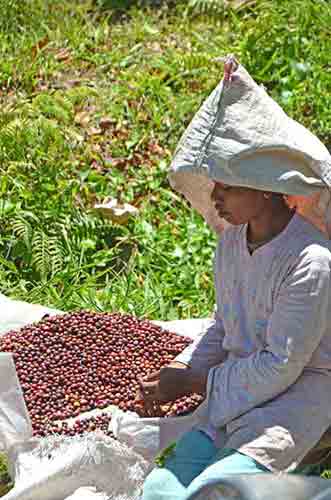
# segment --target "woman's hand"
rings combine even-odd
[[[140,386],[137,396],[137,401],[142,401],[147,415],[151,416],[157,412],[161,403],[165,403],[175,400],[183,396],[195,392],[202,394],[206,391],[207,375],[195,374],[192,369],[188,366],[178,362],[174,362],[169,365],[156,372],[154,372],[146,377],[138,380]]]

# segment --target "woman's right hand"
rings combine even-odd
[[[144,412],[148,416],[152,416],[159,411],[160,404],[174,400],[182,394],[178,395],[178,389],[181,385],[180,381],[182,377],[190,367],[182,363],[174,361],[165,367],[146,376],[146,377],[138,379],[139,387],[136,398],[136,401],[142,402],[144,407]]]

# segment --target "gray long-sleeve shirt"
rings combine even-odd
[[[206,430],[210,435],[218,428],[226,429],[227,439],[226,446],[237,449],[251,456],[273,471],[293,470],[331,425],[331,262],[330,243],[318,230],[299,215],[295,215],[286,228],[275,238],[251,254],[247,251],[246,226],[232,227],[224,231],[217,248],[215,259],[215,282],[217,293],[217,308],[214,324],[176,359],[202,370],[209,370],[207,387],[208,423]]]

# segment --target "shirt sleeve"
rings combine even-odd
[[[176,361],[186,364],[199,373],[208,373],[210,368],[221,363],[226,359],[228,352],[223,349],[223,340],[225,336],[225,332],[223,322],[219,314],[217,305],[212,324],[208,326],[205,330],[200,333],[193,343],[188,346],[180,355],[176,357]],[[217,285],[217,276],[220,271],[219,266],[220,258],[219,260],[220,242],[219,242],[216,248],[213,265],[214,277],[214,282],[216,287],[216,291],[218,294]]]
[[[176,357],[176,360],[189,366],[198,372],[206,372],[212,367],[224,361],[226,357],[227,353],[223,348],[222,345],[225,333],[223,323],[217,312],[216,312],[213,322],[206,330],[201,332],[191,345],[189,345],[180,355]]]
[[[264,348],[253,353],[246,358],[236,359],[228,359],[221,365],[211,369],[208,376],[207,392],[210,421],[216,427],[222,426],[253,408],[262,404],[282,393],[295,382],[309,362],[320,342],[327,328],[330,305],[330,252],[319,245],[310,245],[296,260],[280,287],[268,325]]]

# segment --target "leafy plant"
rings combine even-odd
[[[224,0],[189,0],[188,5],[188,12],[192,15],[196,15],[217,16],[223,14],[226,7],[225,6]]]

